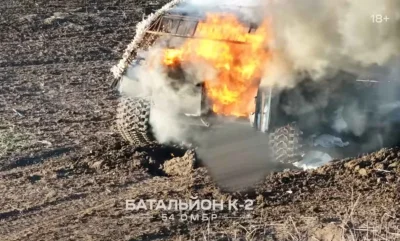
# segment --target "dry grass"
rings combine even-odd
[[[234,221],[227,227],[221,228],[215,225],[208,223],[199,231],[193,229],[193,236],[188,239],[187,237],[177,237],[173,240],[193,240],[210,241],[214,240],[235,241],[257,241],[261,240],[272,241],[391,241],[400,240],[400,227],[392,223],[387,221],[394,217],[387,214],[377,218],[376,222],[370,223],[360,223],[355,215],[355,210],[363,207],[357,207],[360,197],[358,197],[349,208],[349,213],[340,221],[328,223],[322,222],[316,218],[306,217],[297,219],[290,217],[284,221],[275,223],[267,222],[263,217],[247,221]]]
[[[359,223],[355,214],[357,209],[361,209],[364,208],[359,205],[360,201],[363,197],[360,195],[355,199],[352,189],[352,195],[351,204],[347,213],[344,219],[340,225],[341,230],[342,229],[341,240],[352,241],[379,241],[383,240],[388,241],[400,240],[400,226],[394,225],[396,219],[395,215],[389,212],[381,214],[376,214],[377,219],[372,221],[374,222]]]
[[[13,151],[24,149],[30,146],[34,143],[34,136],[31,134],[17,127],[11,123],[6,122],[2,122],[1,124],[0,122],[0,157],[2,157]]]

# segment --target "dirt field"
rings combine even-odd
[[[224,193],[213,183],[206,169],[196,164],[196,155],[191,151],[156,146],[146,149],[134,149],[122,141],[112,128],[118,94],[109,88],[112,81],[111,66],[117,63],[125,47],[134,36],[136,23],[142,19],[141,3],[131,0],[117,1],[15,1],[7,0],[0,7],[0,156],[0,240],[374,240],[400,240],[400,149],[383,149],[378,152],[356,158],[339,161],[313,171],[282,172],[269,175],[250,192]],[[124,208],[126,200],[152,199],[163,200],[179,199],[187,200],[192,197],[213,200],[254,200],[254,210],[248,212],[242,208],[235,212],[218,211],[216,220],[179,221],[179,211],[150,210],[129,211]],[[163,220],[163,214],[176,219]]]

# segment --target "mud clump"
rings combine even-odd
[[[183,157],[175,157],[170,160],[166,161],[163,165],[163,169],[166,174],[170,176],[188,176],[193,171],[196,158],[195,157],[195,152],[192,150],[188,150]]]
[[[125,143],[117,136],[103,140],[92,140],[92,145],[88,148],[83,149],[76,161],[74,163],[74,173],[99,173],[120,170],[129,172],[142,170],[153,176],[183,176],[187,175],[193,170],[195,159],[195,151],[189,150],[179,147],[156,145],[140,148],[136,148]]]

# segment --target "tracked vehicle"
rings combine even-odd
[[[265,133],[276,161],[286,163],[293,163],[299,161],[307,151],[315,147],[315,137],[322,133],[343,137],[346,141],[362,143],[370,133],[379,136],[382,131],[388,131],[382,125],[388,117],[400,109],[400,105],[394,105],[382,115],[382,103],[372,103],[368,101],[377,93],[371,86],[380,85],[375,81],[358,81],[360,77],[344,72],[340,72],[328,80],[315,82],[305,74],[298,77],[302,79],[296,87],[288,89],[282,89],[271,87],[259,87],[254,96],[254,111],[245,117],[237,117],[221,116],[214,112],[203,82],[193,84],[187,94],[193,97],[181,114],[185,124],[207,131],[226,123],[226,119],[239,123],[247,122],[250,129]],[[239,18],[241,9],[226,8],[222,6],[218,8],[197,8],[189,7],[180,1],[172,1],[143,21],[138,27],[135,39],[128,47],[123,60],[113,69],[116,78],[112,87],[120,87],[121,93],[120,103],[118,107],[116,125],[123,138],[136,146],[145,146],[157,142],[150,120],[154,106],[153,95],[157,95],[156,91],[148,96],[143,96],[139,86],[133,93],[124,92],[122,87],[125,81],[136,82],[135,77],[125,78],[127,71],[143,64],[147,60],[137,55],[141,51],[147,51],[154,43],[163,42],[165,48],[175,48],[184,40],[190,38],[203,38],[197,34],[197,27],[204,18],[206,13],[219,11],[224,12],[237,13]],[[356,131],[359,120],[345,115],[353,110],[354,105],[363,111],[362,119],[368,118],[368,125],[363,125],[363,131]],[[185,82],[186,76],[178,69],[171,69],[167,75],[173,80],[170,84],[179,91],[179,83]],[[259,23],[242,19],[249,33],[256,31]],[[225,41],[240,45],[246,45],[246,42],[228,39],[207,39],[213,41]]]

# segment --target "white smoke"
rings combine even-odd
[[[335,1],[325,0],[316,1],[312,0],[302,0],[298,1],[288,0],[270,0],[266,2],[265,15],[271,17],[272,23],[273,38],[270,46],[274,52],[279,53],[271,63],[266,63],[267,67],[263,81],[263,85],[283,84],[287,83],[291,87],[298,71],[305,71],[312,76],[314,80],[322,79],[340,70],[349,71],[360,75],[374,66],[387,66],[389,62],[400,54],[400,1],[396,0],[339,0]],[[386,16],[390,19],[385,20]]]
[[[263,0],[249,0],[245,1],[241,0],[218,0],[220,1],[212,0],[188,0],[187,3],[192,5],[215,6],[213,7],[224,6],[243,7],[259,7],[261,3],[262,5]]]
[[[262,79],[262,86],[272,86],[289,89],[295,86],[303,78],[299,78],[299,73],[305,73],[315,81],[339,81],[340,76],[334,77],[337,73],[344,71],[354,74],[357,79],[378,81],[382,83],[373,87],[376,91],[376,96],[370,96],[369,103],[377,105],[383,116],[384,103],[399,101],[400,72],[400,0],[338,0],[334,1],[326,0],[315,1],[311,0],[267,0],[265,4],[264,16],[270,17],[273,36],[268,46],[273,54],[271,61],[265,63],[265,73]],[[342,107],[336,111],[347,120],[345,132],[350,132],[356,136],[360,136],[366,133],[369,123],[375,121],[369,119],[367,110],[356,102],[348,102],[344,112]],[[292,108],[299,107],[295,110],[287,110],[290,112],[313,108],[328,99],[332,93],[328,90],[316,92],[318,103],[305,103],[300,100],[304,98],[294,98]],[[371,143],[365,151],[370,151],[375,148],[379,147],[379,142],[371,139]],[[333,128],[337,130],[344,128],[338,122],[333,124]],[[365,96],[354,96],[355,100]]]
[[[166,70],[162,65],[161,53],[162,49],[158,48],[157,45],[148,51],[140,53],[141,57],[149,60],[137,66],[131,66],[121,82],[120,91],[124,94],[130,96],[150,98],[152,103],[150,119],[150,123],[157,140],[161,143],[171,143],[169,142],[179,143],[187,140],[189,134],[190,128],[186,123],[183,115],[186,113],[199,114],[201,101],[201,96],[199,92],[196,92],[195,85],[196,78],[188,79],[180,81],[168,76]]]

